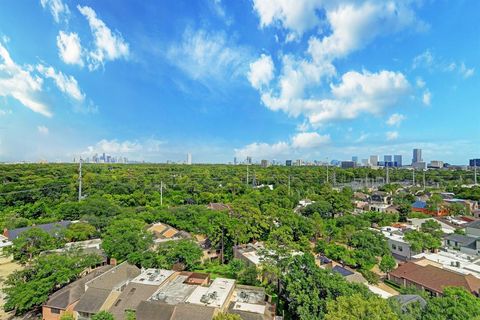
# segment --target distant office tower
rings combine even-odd
[[[356,166],[356,162],[352,161],[341,161],[341,168],[355,168]]]
[[[292,166],[292,160],[286,160],[285,165],[288,166]]]
[[[363,166],[367,166],[368,165],[368,161],[370,160],[366,159],[362,159],[361,162]]]
[[[390,155],[384,155],[384,162],[392,162],[392,156]]]
[[[298,166],[303,166],[304,164],[303,160],[301,159],[297,159],[295,163],[297,167]]]
[[[237,159],[235,156],[234,159],[233,164],[236,165],[237,165]]]
[[[268,167],[269,165],[269,161],[264,159],[262,160],[261,161],[261,166],[264,167]]]
[[[352,156],[352,160],[353,162],[358,163],[358,156]]]
[[[192,164],[192,157],[191,153],[187,153],[187,164],[190,165]]]
[[[377,166],[378,162],[378,156],[376,155],[371,155],[369,159],[369,164],[372,166]]]
[[[246,158],[246,162],[248,165],[252,164],[252,157],[248,156]]]
[[[431,160],[429,165],[427,166],[430,168],[434,168],[436,169],[443,168],[444,164],[444,162],[439,160]]]
[[[394,159],[393,160],[396,167],[402,167],[402,155],[394,155]]]
[[[413,153],[412,164],[419,163],[419,162],[423,162],[422,155],[422,150],[420,149],[413,149]]]
[[[480,167],[480,158],[478,159],[470,159],[469,162],[469,166],[472,167]]]

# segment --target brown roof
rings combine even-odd
[[[96,269],[91,272],[84,277],[66,286],[52,294],[49,299],[45,304],[45,306],[53,308],[61,309],[65,310],[68,306],[80,299],[85,293],[85,283],[91,280],[107,271],[114,266],[108,265]]]
[[[163,303],[142,301],[137,308],[136,317],[137,320],[193,320],[191,319],[200,320],[211,320],[213,317],[215,312],[215,308],[205,306],[190,304],[185,304],[171,305]]]
[[[89,282],[86,283],[88,288],[95,288],[112,290],[122,285],[138,276],[141,272],[139,268],[133,265],[124,262],[121,264]]]
[[[125,318],[125,310],[136,310],[138,306],[141,302],[146,300],[152,296],[158,289],[158,285],[153,285],[130,282],[117,299],[113,306],[109,310],[114,316],[115,320],[121,320]]]
[[[436,267],[432,265],[427,265],[425,266],[419,265],[413,262],[409,262],[399,266],[398,268],[389,274],[395,277],[405,279],[437,292],[443,292],[443,288],[450,286],[463,287],[469,291],[477,293],[480,291],[480,280],[472,275],[465,275]]]
[[[74,311],[88,313],[92,314],[96,313],[100,311],[100,309],[107,299],[111,292],[111,290],[95,288],[89,288],[81,298],[78,303],[74,308]]]
[[[232,208],[228,205],[223,203],[210,203],[207,207],[212,210],[219,211],[230,211],[231,209]]]

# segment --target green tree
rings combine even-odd
[[[89,267],[96,265],[101,261],[100,257],[93,255],[80,255],[76,253],[66,253],[64,254],[52,254],[40,256],[35,259],[24,269],[16,271],[8,276],[4,284],[5,301],[4,308],[7,311],[13,311],[18,315],[23,314],[43,304],[48,299],[49,295],[61,287],[76,279],[80,273]]]
[[[438,194],[433,194],[427,201],[427,209],[431,211],[437,212],[440,211],[443,201],[442,197]]]
[[[73,314],[74,313],[69,312],[66,312],[61,315],[60,320],[75,320],[75,318]]]
[[[387,273],[395,269],[396,265],[396,261],[395,260],[391,254],[388,254],[383,256],[380,262],[379,267],[381,271]]]
[[[441,238],[443,234],[440,223],[432,219],[430,219],[421,224],[420,230],[425,233],[426,233],[430,234],[436,238],[441,239]]]
[[[158,247],[157,252],[157,261],[159,267],[170,269],[174,264],[178,263],[183,265],[186,270],[193,270],[198,267],[203,253],[202,249],[194,242],[190,240],[180,240],[176,241],[170,241],[163,243]]]
[[[446,287],[443,292],[443,296],[432,299],[429,300],[423,314],[422,320],[444,320],[459,319],[457,320],[466,319],[480,319],[480,300],[462,287]]]
[[[65,232],[65,239],[70,242],[81,241],[87,240],[92,238],[95,236],[96,232],[96,228],[92,225],[88,223],[82,222],[77,222],[79,223],[74,223],[69,226]]]
[[[51,235],[47,232],[39,228],[34,227],[30,229],[23,232],[13,241],[13,245],[8,248],[8,252],[13,255],[14,259],[23,263],[24,263],[36,256],[37,256],[43,251],[55,249],[61,245],[61,242],[56,238]]]
[[[441,247],[441,240],[428,233],[421,232],[419,231],[413,230],[405,233],[404,238],[410,245],[412,250],[415,252],[421,252],[427,250],[432,250],[437,249]]]
[[[153,237],[145,228],[145,223],[141,221],[133,219],[121,219],[113,222],[107,227],[105,232],[103,235],[102,247],[108,256],[115,258],[121,261],[126,259],[131,252],[143,252],[150,248],[153,243]]]
[[[395,320],[400,319],[393,311],[387,301],[378,297],[373,296],[365,298],[365,297],[359,294],[355,294],[349,297],[345,296],[341,296],[334,300],[333,299],[327,302],[327,312],[325,316],[325,320]]]
[[[115,320],[113,316],[110,312],[106,311],[100,311],[100,312],[96,314],[91,317],[91,320]]]

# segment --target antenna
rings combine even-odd
[[[80,157],[79,162],[79,172],[78,183],[79,181],[78,190],[78,201],[80,202],[82,199],[82,160]]]

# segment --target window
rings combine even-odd
[[[115,302],[114,306],[117,307],[120,303],[120,302],[123,300],[119,299]]]
[[[397,248],[395,244],[392,244],[392,249],[396,250]]]
[[[401,246],[399,246],[398,249],[399,251],[403,251],[403,247]]]
[[[56,314],[60,314],[60,309],[55,308],[51,308],[51,313]]]

